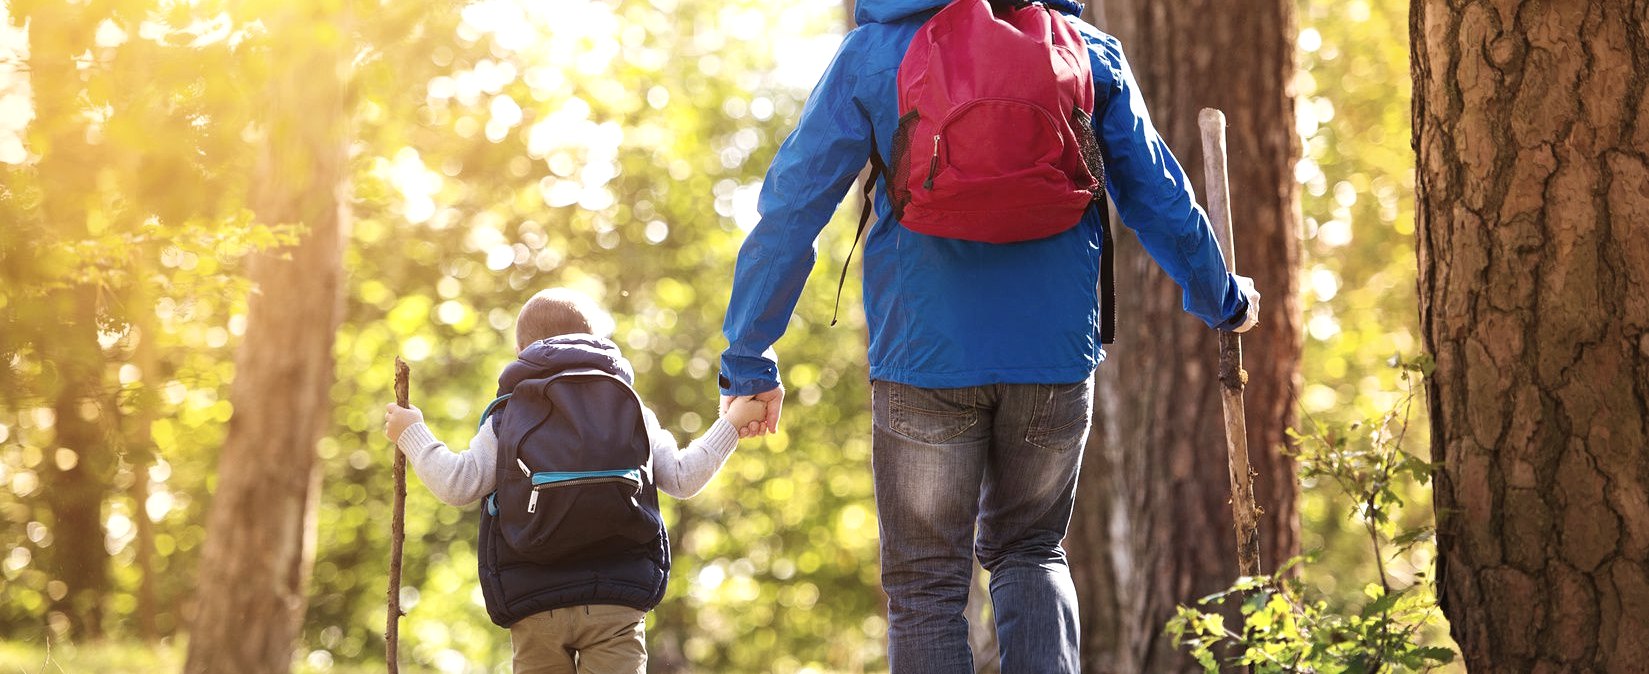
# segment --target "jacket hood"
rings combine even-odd
[[[616,344],[609,340],[586,334],[571,334],[553,337],[531,344],[519,354],[517,360],[506,366],[499,378],[499,395],[510,393],[523,381],[543,379],[565,370],[592,368],[617,376],[627,384],[633,385],[634,378],[632,365],[624,358]]]
[[[890,23],[920,13],[941,8],[952,0],[857,0],[854,13],[855,22],[859,25],[871,23]],[[1073,16],[1080,16],[1083,9],[1083,4],[1074,0],[1040,0],[1047,6]]]

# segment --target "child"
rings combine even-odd
[[[500,377],[499,399],[490,406],[469,449],[455,454],[429,433],[419,409],[386,406],[386,434],[405,455],[422,481],[444,504],[465,505],[486,497],[479,546],[483,592],[491,619],[510,629],[515,672],[645,672],[644,615],[661,599],[669,568],[668,543],[657,510],[656,488],[678,498],[692,497],[715,475],[738,443],[737,429],[765,416],[765,404],[748,397],[735,399],[702,437],[683,450],[630,389],[631,368],[610,340],[611,319],[586,296],[560,288],[540,291],[522,307],[516,324],[517,358]],[[647,447],[625,454],[627,445]]]

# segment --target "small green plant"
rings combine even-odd
[[[1365,586],[1362,606],[1338,612],[1297,578],[1294,568],[1315,561],[1311,554],[1291,559],[1272,575],[1241,577],[1227,589],[1199,600],[1196,607],[1180,606],[1166,628],[1167,633],[1212,673],[1224,666],[1244,666],[1261,673],[1302,672],[1369,674],[1381,672],[1425,672],[1453,661],[1455,654],[1450,648],[1420,643],[1421,629],[1438,623],[1440,616],[1432,581],[1422,572],[1407,586],[1394,587],[1385,562],[1388,553],[1431,544],[1434,528],[1430,525],[1399,531],[1392,514],[1403,505],[1400,487],[1411,481],[1424,485],[1430,478],[1432,465],[1402,449],[1419,380],[1431,372],[1432,362],[1424,357],[1409,361],[1392,360],[1400,370],[1403,393],[1391,410],[1376,419],[1342,425],[1324,425],[1306,415],[1313,429],[1309,434],[1290,431],[1298,446],[1295,456],[1302,479],[1331,480],[1351,501],[1350,513],[1367,531],[1379,578]],[[1233,629],[1218,608],[1237,602],[1242,624]]]

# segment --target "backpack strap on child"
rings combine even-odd
[[[513,396],[513,393],[500,396],[491,401],[485,408],[478,423],[478,429],[485,426],[487,422],[504,403]],[[493,490],[484,500],[484,507],[489,515],[494,516],[498,515],[497,498],[497,491]]]
[[[497,397],[486,406],[482,414],[478,423],[478,428],[484,426],[488,420],[497,410],[504,403],[514,395],[511,393]]]

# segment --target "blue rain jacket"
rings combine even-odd
[[[893,219],[884,179],[876,188],[876,218],[864,243],[864,303],[869,325],[869,377],[929,388],[944,388],[1001,383],[1070,383],[1086,379],[1104,357],[1099,334],[1098,274],[1101,243],[1100,209],[1091,207],[1077,226],[1049,238],[1010,244],[992,244],[934,237],[910,231]],[[780,383],[772,345],[783,334],[816,256],[815,241],[872,152],[872,137],[886,164],[898,118],[896,72],[918,28],[949,0],[859,0],[856,11],[857,28],[849,32],[807,102],[795,129],[781,146],[767,174],[757,203],[761,218],[740,249],[724,331],[730,345],[722,357],[722,393],[746,396],[772,389]],[[1077,27],[1088,47],[1096,89],[1095,131],[1101,142],[1112,203],[1152,257],[1184,290],[1184,309],[1213,327],[1228,329],[1241,323],[1248,305],[1240,287],[1249,280],[1228,274],[1206,214],[1197,204],[1183,170],[1154,128],[1119,42],[1076,17],[1082,8],[1072,0],[1043,0]]]

